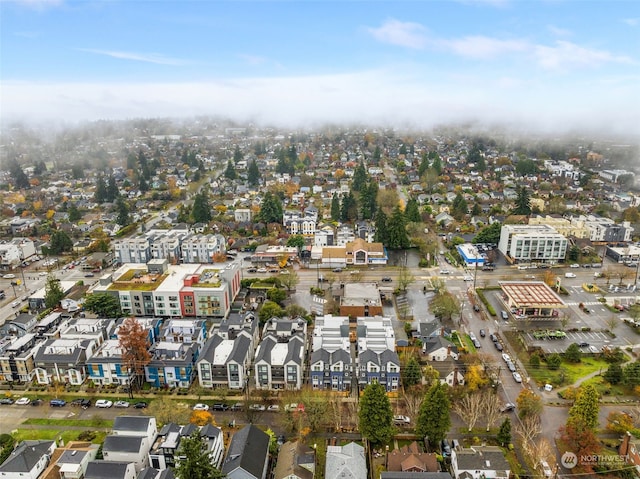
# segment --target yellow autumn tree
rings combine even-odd
[[[486,378],[482,369],[482,365],[474,364],[468,367],[465,377],[465,381],[467,388],[471,391],[475,391],[479,389],[488,383],[488,378]]]
[[[55,211],[51,209],[47,211],[46,215],[45,215],[47,220],[49,220],[54,216],[55,212]]]
[[[204,426],[208,424],[212,424],[215,425],[215,420],[213,415],[209,411],[197,410],[192,412],[190,417],[189,422],[198,426]]]

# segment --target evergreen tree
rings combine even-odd
[[[381,150],[379,146],[376,146],[375,150],[374,151],[372,160],[373,164],[377,166],[380,164],[381,156]]]
[[[233,161],[229,160],[224,174],[225,177],[230,180],[235,180],[237,177],[237,175]]]
[[[116,183],[114,175],[110,175],[108,180],[107,189],[107,201],[109,202],[113,202],[120,196],[119,191],[119,190]]]
[[[406,220],[404,214],[398,205],[394,209],[391,217],[387,223],[388,242],[387,246],[392,249],[406,249],[410,247],[410,241],[406,229]]]
[[[30,184],[27,175],[26,175],[16,159],[13,159],[9,164],[10,175],[16,188],[20,189],[24,189],[29,188]]]
[[[48,309],[52,309],[58,307],[61,300],[64,298],[65,294],[61,287],[60,282],[53,275],[49,275],[46,282],[45,287],[45,307]]]
[[[593,384],[584,384],[579,387],[573,406],[570,409],[568,423],[577,421],[586,427],[594,431],[598,428],[599,402],[599,393]]]
[[[262,202],[260,211],[257,218],[265,223],[281,223],[283,216],[283,210],[281,200],[277,195],[273,195],[270,191],[266,192]]]
[[[148,182],[143,178],[145,177],[140,177],[138,187],[141,192],[145,192],[149,191],[149,186]]]
[[[619,384],[623,378],[623,371],[621,365],[618,363],[612,363],[604,374],[604,379],[613,385]]]
[[[390,402],[385,390],[384,386],[378,383],[373,383],[366,386],[364,390],[360,401],[359,416],[359,426],[361,434],[370,441],[375,444],[382,444],[386,443],[391,439],[393,432],[392,426],[393,416]]]
[[[497,436],[497,440],[500,445],[504,447],[511,443],[511,422],[509,417],[505,418],[500,427]]]
[[[207,224],[212,220],[211,208],[209,204],[207,192],[202,191],[194,196],[194,200],[191,215],[192,218],[195,223],[203,223]]]
[[[57,230],[51,234],[49,242],[49,253],[53,255],[59,255],[65,252],[69,252],[73,250],[73,243],[71,239],[65,231]]]
[[[74,203],[73,203],[69,205],[67,213],[68,213],[68,218],[71,223],[77,223],[82,217],[82,216],[77,207]]]
[[[447,391],[448,385],[435,381],[426,394],[420,406],[416,426],[416,434],[421,437],[426,437],[432,446],[439,445],[446,435],[451,426],[450,411],[450,403]]]
[[[487,165],[484,156],[480,156],[478,159],[478,161],[476,163],[476,170],[483,172],[487,170]]]
[[[332,197],[331,207],[330,214],[332,220],[335,221],[339,221],[340,219],[340,201],[338,196],[335,192]]]
[[[429,169],[430,163],[428,157],[426,153],[425,152],[422,156],[420,166],[419,164],[418,173],[419,177],[422,177],[427,170]]]
[[[349,191],[348,195],[343,196],[342,201],[340,216],[341,221],[345,222],[350,221],[357,219],[357,203],[354,196],[352,191]]]
[[[407,201],[405,209],[405,216],[408,222],[419,222],[422,220],[420,215],[419,208],[417,201],[413,197]]]
[[[496,244],[499,242],[501,231],[502,226],[500,222],[495,222],[490,225],[485,227],[477,234],[473,240],[473,243],[491,243]]]
[[[422,378],[422,374],[420,365],[415,357],[411,357],[405,366],[401,371],[402,373],[402,377],[403,387],[407,388],[421,383]]]
[[[452,203],[452,216],[459,220],[463,218],[468,212],[468,206],[466,201],[461,193],[458,193],[454,199]]]
[[[127,226],[131,223],[131,219],[128,205],[122,197],[118,197],[116,204],[117,216],[116,222],[123,227]]]
[[[247,178],[250,185],[257,186],[259,183],[261,175],[257,164],[255,160],[252,160],[249,165],[247,174]]]
[[[436,172],[439,177],[442,173],[443,168],[441,159],[437,152],[430,152],[430,159],[432,160],[432,164],[431,166]]]
[[[517,190],[517,197],[515,201],[515,207],[511,214],[515,215],[530,215],[531,213],[530,199],[529,194],[527,190],[524,186],[520,186]]]
[[[213,465],[211,457],[204,439],[200,437],[199,430],[196,429],[191,436],[181,438],[179,448],[177,454],[179,458],[175,467],[175,471],[177,479],[221,479],[225,476]]]
[[[86,296],[83,303],[83,307],[84,309],[92,312],[102,318],[118,318],[122,316],[119,299],[115,296],[109,293],[93,293]]]
[[[354,174],[352,182],[352,190],[358,192],[362,190],[366,186],[367,180],[367,173],[364,166],[361,161],[356,167],[354,171]]]
[[[108,197],[107,186],[102,175],[97,179],[96,186],[94,197],[94,201],[97,203],[103,203],[108,201]]]
[[[375,218],[375,241],[381,243],[385,246],[387,246],[389,242],[389,237],[387,227],[387,217],[382,209],[378,209]]]
[[[233,159],[233,163],[236,164],[242,160],[243,158],[243,156],[238,145],[236,145],[234,150]]]
[[[473,216],[477,216],[481,214],[482,213],[482,209],[480,205],[476,202],[475,202],[472,208],[471,215]]]

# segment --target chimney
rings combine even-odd
[[[623,438],[623,440],[619,448],[619,451],[620,455],[624,456],[628,456],[629,452],[630,441],[631,435],[629,431],[627,431]]]
[[[451,346],[449,346],[451,345],[447,346],[447,357],[451,356]]]

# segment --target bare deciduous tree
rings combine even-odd
[[[459,415],[462,420],[466,423],[469,431],[471,431],[477,422],[481,415],[483,410],[483,398],[481,393],[471,393],[473,394],[468,394],[457,401],[453,406],[453,411]]]
[[[401,396],[404,402],[407,413],[410,418],[416,418],[418,414],[419,410],[425,394],[425,389],[421,386],[414,386],[405,389]]]
[[[516,432],[520,438],[522,450],[529,458],[533,458],[535,453],[535,446],[536,440],[542,431],[541,422],[539,416],[525,416],[516,427]]]
[[[489,431],[492,426],[497,423],[497,422],[500,417],[501,411],[501,402],[498,396],[492,391],[491,390],[483,392],[483,403],[484,413],[486,417],[487,422],[487,426],[486,430]]]

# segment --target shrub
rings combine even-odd
[[[95,431],[89,430],[85,430],[87,431],[82,431],[78,436],[78,440],[83,441],[93,441],[94,438],[95,440],[96,435]]]
[[[562,360],[559,354],[555,353],[554,353],[550,355],[549,355],[546,360],[548,369],[552,370],[556,370],[559,369],[561,364]]]

